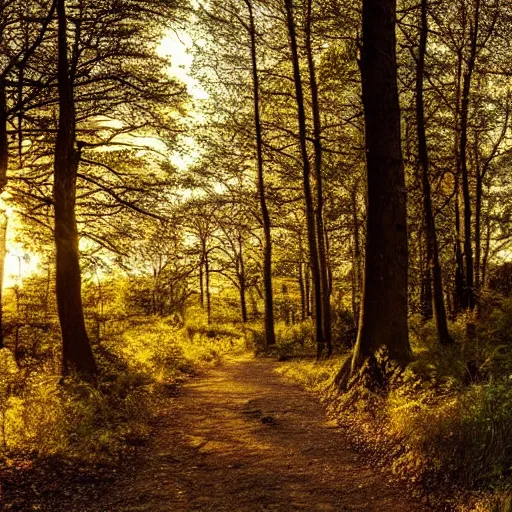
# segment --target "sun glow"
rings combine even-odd
[[[208,94],[202,87],[200,83],[191,74],[191,70],[194,58],[189,50],[192,45],[192,40],[189,34],[183,31],[178,32],[172,31],[163,39],[157,52],[162,56],[170,59],[171,64],[167,71],[170,75],[182,81],[187,87],[188,92],[193,98],[198,100],[208,98]]]
[[[40,262],[40,257],[26,248],[18,239],[17,234],[18,229],[21,224],[19,216],[7,202],[0,196],[0,237],[5,237],[5,251],[4,272],[3,289],[9,288],[22,285],[24,279],[32,275],[38,271]]]
[[[21,286],[24,279],[32,275],[38,271],[40,262],[40,258],[39,255],[25,251],[20,245],[8,246],[9,248],[6,255],[4,270],[4,279],[3,288],[5,289],[17,286]]]

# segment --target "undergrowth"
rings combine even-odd
[[[191,311],[190,317],[181,328],[167,320],[159,318],[132,318],[129,326],[121,333],[101,341],[94,347],[100,373],[97,385],[87,384],[72,378],[61,379],[50,360],[36,365],[25,366],[17,361],[11,351],[5,348],[0,350],[0,465],[9,465],[13,459],[31,459],[45,457],[61,457],[93,462],[105,462],[114,460],[124,453],[145,442],[149,437],[159,402],[189,375],[217,362],[222,355],[242,347],[242,333],[232,328],[228,331],[223,325],[205,325],[202,316],[197,312]],[[188,331],[193,325],[200,332],[191,338]]]
[[[466,338],[464,318],[450,326],[457,343],[450,348],[437,345],[434,322],[423,323],[413,318],[410,329],[415,359],[404,371],[394,372],[384,352],[378,355],[379,365],[390,370],[383,387],[357,386],[346,393],[340,393],[334,384],[334,377],[344,360],[344,356],[328,361],[295,360],[282,363],[278,371],[285,376],[318,393],[326,403],[330,414],[344,428],[356,448],[363,450],[372,464],[390,469],[399,480],[414,484],[411,488],[432,505],[443,510],[491,512],[510,512],[512,508],[512,346],[510,337],[512,321],[512,300],[504,301],[488,316],[483,316],[478,323],[476,337]]]
[[[275,329],[276,345],[269,347],[266,344],[265,334],[261,323],[247,325],[245,329],[246,343],[246,347],[250,350],[254,351],[256,355],[276,357],[280,360],[285,360],[300,357],[310,356],[316,354],[316,347],[314,341],[314,329],[311,319],[296,323],[287,323],[283,321],[276,322]]]

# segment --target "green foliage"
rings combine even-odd
[[[92,461],[110,459],[133,446],[144,443],[150,434],[150,423],[159,402],[166,392],[189,375],[209,365],[217,363],[222,354],[240,347],[243,339],[240,332],[221,326],[208,326],[201,322],[202,317],[193,315],[195,328],[203,329],[192,341],[187,334],[187,325],[182,328],[176,327],[171,320],[150,317],[133,319],[124,332],[104,340],[95,350],[101,372],[98,384],[94,386],[67,377],[62,383],[50,366],[40,366],[38,370],[17,363],[11,351],[7,349],[0,350],[0,458],[23,454],[34,456],[58,455]]]
[[[302,357],[314,357],[316,353],[315,337],[313,319],[309,318],[303,321],[290,322],[283,320],[275,322],[276,347],[267,348],[262,324],[254,322],[246,325],[246,334],[247,348],[258,354],[265,354],[284,359]],[[343,352],[355,342],[355,333],[352,316],[348,311],[333,309],[332,327],[333,345],[335,349]]]
[[[343,308],[341,309],[333,307],[331,312],[332,316],[332,330],[333,346],[348,348],[352,347],[355,343],[357,332],[354,323],[354,317],[352,312]]]
[[[312,323],[309,319],[303,322],[292,324],[287,324],[283,322],[277,323],[275,327],[276,341],[276,348],[279,355],[285,357],[295,357],[315,353],[316,347],[314,344],[314,332]]]
[[[246,333],[246,342],[247,348],[254,350],[256,354],[263,354],[275,356],[281,359],[310,356],[315,354],[316,348],[314,341],[314,329],[311,320],[307,320],[302,322],[289,324],[281,320],[275,324],[276,346],[268,348],[265,343],[265,336],[262,324],[254,324],[248,327]]]
[[[216,321],[208,323],[207,315],[205,311],[198,307],[191,307],[187,309],[184,328],[187,337],[193,341],[197,338],[202,339],[217,340],[218,342],[236,344],[243,336],[243,327],[238,328],[236,324],[229,322],[230,314],[229,310],[223,309],[224,314],[220,314],[220,307],[215,317]]]
[[[330,413],[343,426],[355,445],[364,450],[372,463],[391,467],[397,478],[421,484],[433,504],[445,503],[442,492],[452,495],[455,487],[459,493],[460,510],[499,511],[506,510],[512,474],[512,350],[510,342],[512,307],[508,298],[481,316],[477,326],[476,337],[466,336],[466,318],[449,325],[457,344],[443,348],[437,342],[434,321],[424,323],[412,318],[410,331],[416,359],[403,371],[392,371],[384,354],[377,355],[379,367],[390,370],[382,384],[369,386],[363,379],[355,380],[357,387],[342,395],[333,384],[333,377],[342,365],[342,360],[316,362],[306,361],[284,362],[278,371],[287,377],[316,392],[328,403]],[[489,488],[501,490],[490,493],[481,491]]]
[[[245,329],[245,345],[247,350],[251,350],[257,355],[265,353],[267,349],[266,344],[266,339],[264,329],[262,323],[258,322],[259,323],[254,323],[246,324]]]
[[[28,374],[20,369],[9,349],[1,349],[0,354],[0,370],[2,376],[0,382],[0,430],[1,442],[0,453],[8,453],[13,451],[29,453],[46,454],[51,453],[62,443],[65,436],[65,429],[64,425],[66,421],[65,409],[58,383],[58,379],[42,372],[33,372]]]

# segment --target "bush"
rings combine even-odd
[[[340,309],[333,307],[332,310],[332,332],[333,346],[336,348],[346,349],[350,348],[355,344],[357,333],[354,320],[353,313],[346,309]]]
[[[508,299],[501,299],[499,308],[490,308],[479,320],[475,337],[466,337],[466,324],[464,317],[449,327],[457,343],[444,348],[438,344],[434,322],[422,322],[413,317],[410,332],[416,359],[403,371],[392,371],[384,353],[379,354],[379,366],[390,370],[385,383],[380,386],[357,385],[347,393],[341,394],[333,383],[333,377],[342,365],[342,360],[315,362],[286,362],[278,370],[284,375],[319,393],[328,403],[329,413],[343,426],[355,445],[364,450],[373,464],[392,469],[398,479],[421,484],[433,505],[445,504],[456,493],[459,510],[469,510],[510,512],[512,500],[512,345],[509,340],[512,329],[512,305]]]
[[[314,343],[314,331],[312,323],[309,319],[302,322],[294,324],[287,324],[283,322],[277,323],[275,328],[276,338],[276,350],[281,357],[295,357],[309,355],[314,355],[316,352],[316,347]]]
[[[295,357],[315,356],[316,348],[314,341],[313,325],[309,319],[302,322],[293,324],[288,324],[283,321],[277,322],[275,326],[276,345],[272,347],[267,347],[265,333],[261,324],[246,326],[246,347],[254,352],[258,355],[269,355],[284,359]]]
[[[120,335],[112,337],[95,349],[100,374],[98,385],[94,386],[67,377],[62,383],[51,367],[42,365],[37,371],[30,367],[20,367],[9,349],[0,349],[0,457],[55,455],[93,461],[110,459],[134,445],[143,443],[149,437],[150,425],[160,399],[168,388],[199,369],[217,362],[222,354],[240,345],[242,337],[235,338],[236,332],[218,328],[214,337],[200,336],[191,341],[186,334],[186,328],[178,329],[164,319],[152,318],[140,318]]]

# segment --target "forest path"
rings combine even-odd
[[[244,356],[226,362],[202,376],[185,384],[176,398],[170,398],[155,437],[144,450],[136,468],[116,482],[111,492],[93,504],[75,512],[96,511],[106,512],[253,511],[377,511],[409,512],[425,510],[400,490],[387,484],[384,476],[368,467],[348,447],[343,432],[327,421],[323,408],[313,396],[285,381],[274,372],[277,363]]]

